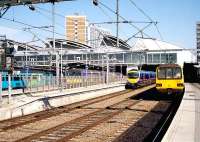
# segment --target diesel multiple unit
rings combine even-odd
[[[185,90],[184,82],[183,71],[183,70],[179,65],[175,64],[165,64],[157,67],[156,72],[156,88],[158,92],[163,93],[171,94],[174,93],[183,94]]]
[[[127,82],[125,86],[126,89],[136,88],[141,86],[145,86],[150,84],[155,83],[155,72],[150,71],[136,70],[132,69],[134,70],[129,70],[127,74]]]

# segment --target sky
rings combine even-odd
[[[200,0],[132,0],[140,8],[154,21],[158,22],[157,26],[163,38],[161,38],[154,24],[148,27],[144,32],[145,32],[144,36],[155,38],[186,48],[196,48],[196,22],[200,20]],[[44,40],[49,37],[52,38],[52,33],[41,30],[35,29],[26,30],[30,26],[17,23],[12,21],[17,21],[31,25],[36,26],[49,26],[47,30],[51,30],[52,20],[51,9],[52,11],[52,4],[38,4],[34,6],[36,11],[32,11],[26,6],[21,6],[11,7],[5,15],[0,20],[0,34],[2,35],[6,34],[7,37],[18,41],[25,42],[38,39],[38,38]],[[92,23],[110,21],[116,21],[116,15],[110,11],[102,5],[103,4],[107,6],[111,9],[116,10],[116,0],[99,0],[102,4],[99,4],[99,6],[95,6],[92,4],[92,0],[78,0],[70,2],[68,1],[56,3],[55,8],[56,13],[55,20],[56,22],[55,29],[58,34],[56,34],[56,38],[65,38],[65,16],[69,15],[73,15],[76,13],[87,16],[88,21]],[[119,0],[119,6],[120,16],[124,17],[127,21],[149,21],[149,19],[143,14],[128,0]],[[126,40],[134,34],[138,32],[138,29],[136,29],[132,26],[128,24],[120,24],[119,29],[119,38]],[[108,25],[102,25],[100,26],[107,29],[114,35],[116,35],[116,24],[110,24]],[[133,25],[140,29],[147,25],[146,24],[136,23]],[[138,39],[134,39],[129,43],[131,44]],[[10,19],[10,21],[4,19]]]

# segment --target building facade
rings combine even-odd
[[[148,56],[144,59],[146,59],[145,63],[150,64],[159,64],[170,63],[168,64],[174,63],[183,66],[184,63],[195,63],[196,61],[196,50],[190,49],[192,50],[186,50],[183,48],[167,42],[157,40],[147,39],[138,39],[135,44],[132,48],[132,51],[138,52],[139,51],[146,51],[146,56]]]
[[[73,16],[66,16],[66,39],[69,40],[78,42],[82,43],[86,43],[87,36],[86,23],[86,16],[83,16],[75,15]]]
[[[102,42],[104,35],[111,35],[110,31],[99,26],[97,26],[93,24],[89,24],[85,16],[73,15],[75,16],[66,16],[66,39],[69,40],[86,44],[94,48],[95,48],[99,47],[101,42]]]
[[[196,27],[196,39],[197,45],[196,45],[198,50],[199,48],[200,50],[200,22],[197,22]],[[197,51],[197,62],[200,62],[200,51]]]

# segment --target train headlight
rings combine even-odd
[[[184,84],[182,83],[177,83],[177,87],[184,87]]]
[[[156,87],[162,87],[162,84],[160,83],[156,83]]]

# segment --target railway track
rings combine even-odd
[[[67,141],[72,138],[88,130],[113,117],[124,111],[124,109],[95,109],[95,111],[93,112],[78,118],[60,125],[37,134],[32,135],[23,139],[19,140],[20,142],[35,141],[52,141],[52,142],[57,140],[58,141]],[[116,107],[120,106],[121,108],[130,107],[138,103],[140,101],[135,101],[125,100],[127,101],[123,101],[114,105],[111,106],[113,107],[117,106]]]
[[[155,86],[151,86],[149,87],[145,87],[134,91],[130,90],[125,90],[120,92],[108,94],[109,95],[102,96],[87,100],[75,103],[70,104],[65,106],[61,106],[56,108],[54,108],[44,111],[31,114],[22,117],[18,117],[6,120],[0,121],[0,132],[3,131],[19,127],[23,125],[24,125],[38,121],[61,114],[66,112],[71,111],[77,108],[82,107],[89,105],[91,105],[105,100],[105,101],[109,99],[116,98],[120,96],[122,96],[122,99],[135,95],[151,88]]]
[[[143,141],[153,135],[152,132],[157,126],[170,108],[173,101],[170,99],[146,99],[145,96],[150,96],[148,94],[138,97],[135,95],[144,92],[144,87],[137,90],[138,93],[129,90],[121,92],[118,94],[114,94],[114,93],[109,96],[100,97],[79,103],[75,103],[67,107],[65,106],[58,109],[53,110],[44,116],[36,120],[35,114],[27,116],[29,120],[24,117],[25,121],[21,123],[19,118],[16,118],[16,124],[12,125],[12,124],[8,127],[3,127],[10,120],[4,121],[4,122],[0,133],[1,141],[16,141],[21,142],[36,141],[34,142],[45,141],[51,142],[58,141],[58,142],[67,141],[77,142],[84,141],[88,142],[95,141],[113,141],[117,142],[122,141]],[[39,114],[45,114],[43,111]],[[63,108],[68,108],[64,110]],[[34,118],[32,121],[32,116]]]
[[[82,101],[77,103],[69,104],[71,105],[62,106],[55,108],[54,108],[44,111],[31,114],[22,117],[18,117],[6,120],[0,121],[0,131],[3,131],[15,128],[20,126],[25,125],[29,123],[33,123],[52,116],[58,115],[65,112],[74,110],[75,109],[81,106],[81,107],[92,104],[92,103],[96,103],[101,101],[104,100],[119,96],[125,93],[131,92],[130,90],[127,90],[123,91],[117,93],[119,94],[114,93],[99,97],[92,99],[88,99],[90,100]]]

